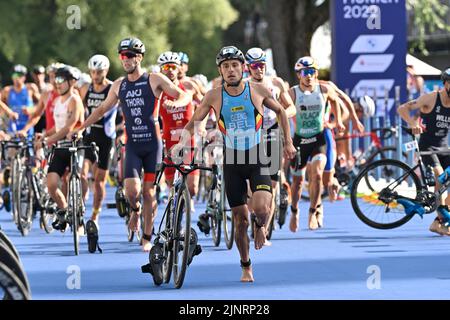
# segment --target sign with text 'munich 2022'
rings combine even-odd
[[[406,35],[406,7],[405,0],[333,0],[331,4],[332,42],[332,78],[342,90],[348,89],[354,99],[366,94],[377,99],[377,115],[382,116],[395,113],[395,87],[400,86],[400,101],[405,101],[406,97],[406,61],[405,63],[407,40]],[[388,100],[384,99],[388,91]]]

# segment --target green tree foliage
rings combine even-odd
[[[427,55],[428,53],[425,44],[425,38],[427,34],[432,34],[437,30],[444,30],[450,33],[450,26],[446,24],[445,19],[449,9],[450,1],[446,0],[406,0],[407,7],[413,14],[411,23],[414,25],[417,31],[418,35],[417,39],[412,42],[410,48],[410,52],[412,52],[416,49],[421,53]]]
[[[176,19],[171,19],[169,26],[169,40],[172,45],[172,50],[177,51],[183,51],[187,53],[190,59],[189,67],[190,69],[189,74],[200,73],[204,74],[209,78],[218,76],[215,61],[216,54],[222,46],[222,31],[238,18],[238,14],[231,6],[227,0],[194,0],[188,1],[182,0],[178,0],[173,12]]]
[[[107,55],[111,61],[111,79],[121,75],[120,61],[117,57],[117,45],[122,38],[129,36],[139,37],[146,44],[147,52],[144,59],[144,66],[154,64],[158,55],[163,51],[173,49],[190,53],[192,63],[191,72],[202,72],[211,75],[215,72],[214,59],[209,63],[205,59],[204,53],[216,52],[220,48],[221,40],[221,31],[237,18],[237,14],[226,0],[210,1],[204,0],[49,0],[23,0],[19,1],[0,1],[0,10],[3,14],[0,23],[0,71],[4,77],[9,75],[12,64],[19,63],[29,66],[40,63],[46,65],[54,61],[59,61],[76,66],[86,71],[88,58],[94,54],[99,53]],[[73,11],[67,11],[71,5],[77,5],[81,13],[80,20],[81,24],[79,29],[68,29],[67,21],[72,17]]]

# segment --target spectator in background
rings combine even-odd
[[[407,87],[409,100],[412,100],[417,98],[423,94],[425,89],[424,80],[422,76],[416,74],[416,72],[413,66],[414,65],[408,65],[406,69],[407,71]]]

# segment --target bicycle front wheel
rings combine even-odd
[[[19,201],[18,194],[19,196],[18,181],[19,179],[21,166],[20,161],[18,158],[14,158],[13,162],[12,160],[11,181],[10,187],[11,189],[11,195],[12,209],[13,219],[16,225],[20,228],[19,219],[19,207],[18,205]]]
[[[212,191],[212,188],[209,192],[207,207],[207,214],[209,212],[212,235],[213,242],[216,247],[220,245],[221,239],[221,213],[219,209],[219,203],[217,199],[218,194],[220,198],[220,191],[219,194],[217,189]]]
[[[4,291],[4,296],[3,300],[30,300],[31,298],[30,294],[28,290],[17,275],[10,269],[4,263],[0,262],[0,287]]]
[[[178,289],[183,285],[189,256],[190,238],[191,231],[190,220],[190,196],[186,187],[184,187],[179,194],[175,213],[174,230],[173,260],[173,271],[175,287]]]
[[[5,244],[1,243],[0,244],[0,261],[6,265],[10,270],[14,272],[15,275],[19,278],[21,282],[28,291],[30,290],[29,283],[22,265],[18,257],[15,256],[14,252],[9,249]]]
[[[69,203],[69,208],[68,213],[70,217],[72,229],[74,245],[74,249],[75,255],[79,255],[79,238],[80,236],[78,232],[79,223],[79,219],[78,214],[80,209],[79,204],[79,200],[76,198],[81,196],[81,193],[77,193],[77,191],[82,189],[78,187],[79,181],[77,178],[73,177],[70,180],[68,195]]]
[[[379,229],[390,229],[398,227],[409,221],[413,215],[407,215],[402,205],[396,200],[402,197],[415,199],[422,186],[420,179],[408,165],[399,161],[390,159],[376,161],[367,165],[358,175],[355,180],[351,190],[351,203],[354,210],[359,219],[371,227]],[[380,193],[383,195],[391,195],[388,197],[384,196],[380,200]]]
[[[173,203],[173,198],[170,198],[167,204],[164,215],[165,219],[165,229],[164,234],[165,238],[163,251],[165,259],[163,263],[163,279],[164,283],[169,283],[171,278],[173,266],[173,242],[170,242],[170,235],[172,234],[173,228],[174,218],[174,214],[172,209]]]
[[[0,230],[0,243],[2,243],[6,245],[11,251],[15,257],[20,261],[18,253],[15,247],[12,243],[11,241],[1,229]]]
[[[221,193],[220,210],[222,214],[223,227],[224,231],[224,235],[226,246],[229,251],[233,247],[235,227],[234,224],[234,218],[231,209],[229,208],[225,190],[225,185],[222,179],[221,189]]]

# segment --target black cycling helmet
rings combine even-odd
[[[122,40],[121,40],[118,46],[118,53],[120,53],[123,51],[129,51],[140,54],[144,55],[145,51],[145,46],[141,40],[137,38],[126,38]]]
[[[242,63],[244,64],[245,62],[245,57],[241,50],[234,46],[227,46],[222,48],[219,52],[216,57],[216,63],[218,67],[221,63],[227,60],[238,60]]]
[[[21,74],[22,75],[26,75],[27,73],[27,69],[24,65],[18,64],[13,67],[13,73]]]
[[[74,67],[65,65],[65,66],[62,67],[56,70],[55,76],[57,77],[61,77],[67,80],[79,80],[81,74],[80,70]]]
[[[443,81],[444,85],[446,81],[450,81],[450,67],[445,70],[443,72],[442,70],[441,79]]]
[[[45,67],[42,65],[34,65],[32,69],[34,74],[44,74],[45,72]]]

